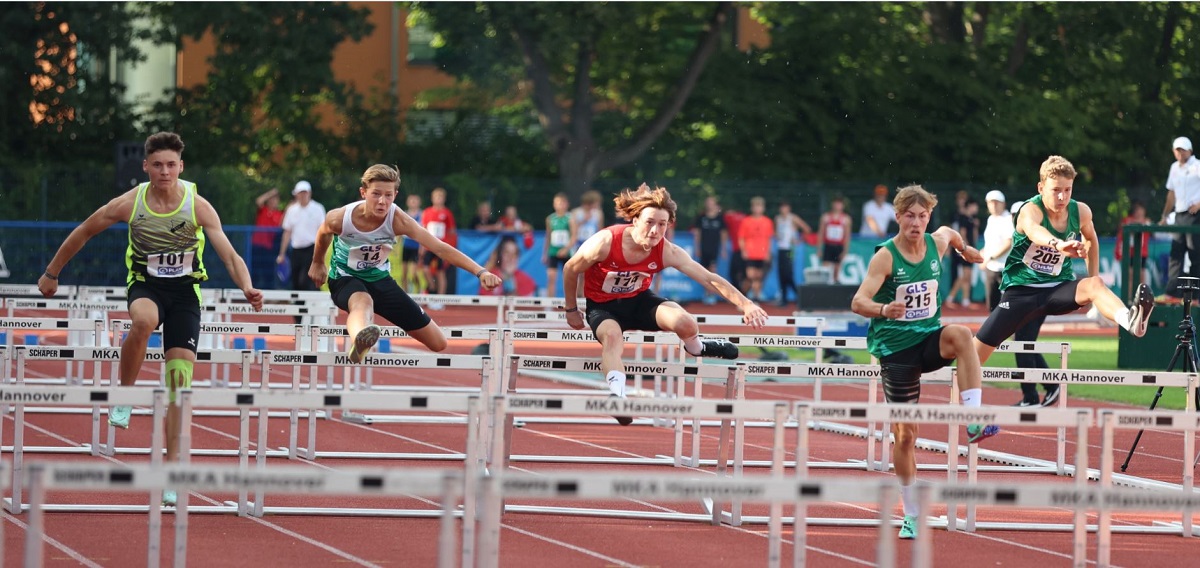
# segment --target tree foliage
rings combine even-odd
[[[444,47],[437,52],[437,63],[476,93],[490,93],[490,103],[503,107],[506,102],[525,109],[536,120],[549,152],[554,156],[560,180],[567,192],[580,193],[604,172],[635,161],[656,143],[689,97],[709,58],[718,50],[726,23],[733,10],[731,3],[582,3],[560,4],[483,2],[479,3],[439,3],[411,2],[416,18],[436,30]]]
[[[121,101],[123,86],[114,81],[107,67],[110,51],[125,60],[138,60],[142,56],[131,43],[140,36],[132,24],[142,13],[142,7],[120,3],[92,2],[23,2],[7,4],[0,14],[0,116],[0,166],[13,166],[32,162],[112,160],[112,142],[123,139],[135,130],[129,105]]]

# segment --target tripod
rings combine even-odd
[[[1183,317],[1179,325],[1180,334],[1176,335],[1178,343],[1165,372],[1172,372],[1177,362],[1181,362],[1183,372],[1194,373],[1200,368],[1194,343],[1196,336],[1196,329],[1191,316],[1191,304],[1195,298],[1195,294],[1200,288],[1200,278],[1190,277],[1178,277],[1178,288],[1182,296]],[[1144,428],[1138,432],[1125,460],[1121,466],[1121,471],[1125,472],[1144,432]],[[1159,386],[1149,407],[1151,411],[1156,407],[1162,395],[1164,387]],[[1197,391],[1197,404],[1200,408],[1200,391]],[[1200,463],[1200,454],[1196,459]]]

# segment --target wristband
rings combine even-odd
[[[573,307],[571,308],[564,308],[565,313],[571,313],[578,312],[580,311],[578,307]]]
[[[880,317],[886,317],[884,313],[884,312],[886,305],[881,303],[880,309],[879,312]]]
[[[1057,238],[1052,237],[1048,243],[1048,246],[1057,250],[1057,243],[1059,242]]]
[[[56,281],[58,280],[58,276],[52,275],[47,272],[44,272],[43,275],[44,276],[49,279]]]
[[[477,278],[484,274],[488,270],[485,268],[481,268],[481,270],[476,273],[475,276]]]

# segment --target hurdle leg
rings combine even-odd
[[[794,474],[796,478],[804,478],[808,475],[807,461],[809,454],[809,422],[811,418],[811,406],[802,403],[796,406],[795,412],[798,423],[795,457]],[[806,564],[807,536],[806,530],[807,526],[807,506],[805,502],[798,499],[793,504],[793,568],[802,568]]]
[[[892,512],[895,507],[898,496],[898,489],[895,484],[884,481],[879,483],[878,487],[879,495],[879,518],[876,566],[890,568],[895,565],[895,546],[896,536],[892,533],[894,529]]]
[[[455,564],[456,556],[454,551],[456,547],[455,513],[461,490],[462,480],[451,474],[446,474],[442,480],[442,506],[439,527],[438,550],[438,568],[452,568]],[[462,549],[465,558],[466,554],[465,538]]]
[[[474,566],[475,548],[477,544],[476,536],[478,508],[478,498],[477,483],[482,474],[483,465],[481,461],[484,454],[479,446],[481,438],[477,423],[482,422],[480,414],[483,403],[479,398],[472,397],[469,404],[468,415],[467,452],[464,470],[462,531],[461,549],[462,553],[461,565],[468,567]],[[443,561],[439,554],[439,562]]]
[[[721,420],[716,463],[716,476],[721,477],[728,477],[728,459],[731,442],[730,437],[732,421],[726,418]],[[724,504],[713,499],[711,506],[713,525],[720,525],[725,514],[724,509]],[[730,400],[736,390],[735,380],[726,380],[726,400]]]
[[[255,461],[256,469],[263,470],[266,468],[266,462],[268,431],[268,419],[269,409],[261,406],[258,410],[258,419],[257,446],[255,450]],[[253,507],[253,516],[260,517],[263,515],[265,493],[261,490],[256,490]],[[264,377],[264,384],[266,384],[266,378]]]
[[[1100,487],[1104,489],[1112,488],[1113,456],[1114,417],[1110,411],[1104,411],[1102,417],[1102,441]],[[1111,563],[1111,510],[1102,503],[1099,508],[1097,526],[1097,557],[1096,564],[1101,567],[1108,567]]]
[[[734,457],[734,476],[739,477],[743,476],[744,468],[745,424],[745,419],[739,418],[734,421],[734,443],[733,447]],[[745,364],[739,362],[736,378],[735,400],[745,400]],[[741,526],[742,522],[741,518],[743,502],[739,499],[735,499],[731,505],[731,526]]]
[[[784,459],[785,429],[788,416],[786,404],[776,404],[774,413],[771,473],[773,479],[782,479],[784,475]],[[781,565],[782,557],[782,514],[783,504],[779,501],[771,501],[768,525],[768,565],[773,568],[777,568]]]
[[[978,481],[978,444],[968,444],[967,469],[967,478],[969,486],[975,486]],[[971,533],[976,532],[976,503],[970,500],[966,505],[965,531]]]
[[[876,432],[876,422],[868,422],[866,439],[867,443],[866,466],[867,471],[882,471],[883,464],[876,461],[876,444],[875,440]],[[868,395],[867,400],[868,404],[877,404],[878,378],[873,374],[868,380]],[[882,431],[880,431],[881,440],[884,435]],[[822,350],[818,349],[818,353]]]
[[[677,419],[673,421],[674,444],[673,447],[674,467],[682,467],[684,464],[683,451],[683,420]],[[680,377],[676,384],[676,389],[675,393],[681,398],[685,391],[686,377]]]
[[[39,464],[32,464],[29,470],[30,494],[30,510],[27,522],[25,545],[25,566],[38,567],[43,566],[44,532],[44,515],[43,508],[45,495],[44,484],[45,472]]]
[[[917,530],[917,537],[912,549],[912,568],[927,568],[933,565],[932,535],[930,533],[928,523],[928,516],[931,509],[931,500],[930,496],[931,488],[927,485],[922,484],[916,488],[918,501]]]
[[[14,409],[14,433],[12,465],[12,477],[11,496],[7,509],[11,514],[19,514],[23,513],[22,494],[22,488],[24,471],[23,452],[24,408],[24,404],[15,404]]]
[[[161,558],[162,499],[163,489],[153,489],[150,493],[148,532],[147,567],[154,568],[160,565]],[[150,460],[151,466],[156,469],[161,469],[163,464],[163,451],[165,439],[164,425],[165,419],[165,389],[157,388],[154,394],[152,438],[150,451],[151,455]]]
[[[1077,444],[1075,476],[1075,485],[1077,489],[1086,490],[1088,482],[1088,458],[1087,411],[1081,410],[1077,417]],[[1087,535],[1086,512],[1085,508],[1077,508],[1074,515],[1073,558],[1074,565],[1081,568],[1087,564]]]
[[[249,443],[249,427],[250,417],[248,408],[244,407],[239,410],[239,443],[238,454],[239,468],[244,471],[248,469]],[[250,514],[248,499],[248,492],[245,488],[238,490],[237,515],[243,517]]]
[[[182,568],[186,566],[189,492],[185,491],[177,491],[177,500],[174,524],[174,543],[173,564],[175,568]],[[181,421],[179,445],[179,459],[182,464],[190,463],[192,415],[191,389],[179,391],[179,400],[181,408]]]

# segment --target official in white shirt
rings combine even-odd
[[[327,213],[322,204],[312,200],[312,187],[308,181],[302,180],[295,184],[292,194],[296,200],[286,208],[282,224],[281,248],[276,260],[278,264],[283,264],[286,255],[291,267],[291,288],[295,290],[317,290],[318,288],[307,275],[307,268],[312,264],[313,253],[317,232]]]
[[[1200,207],[1200,161],[1193,156],[1193,145],[1188,137],[1179,137],[1174,140],[1172,147],[1176,161],[1171,164],[1166,185],[1167,195],[1161,222],[1166,225],[1168,216],[1174,212],[1174,225],[1185,226],[1196,225]],[[1168,280],[1166,290],[1166,295],[1178,297],[1178,278],[1184,274],[1183,266],[1185,254],[1190,262],[1187,276],[1200,277],[1200,240],[1192,233],[1175,233],[1173,237],[1168,266]]]

